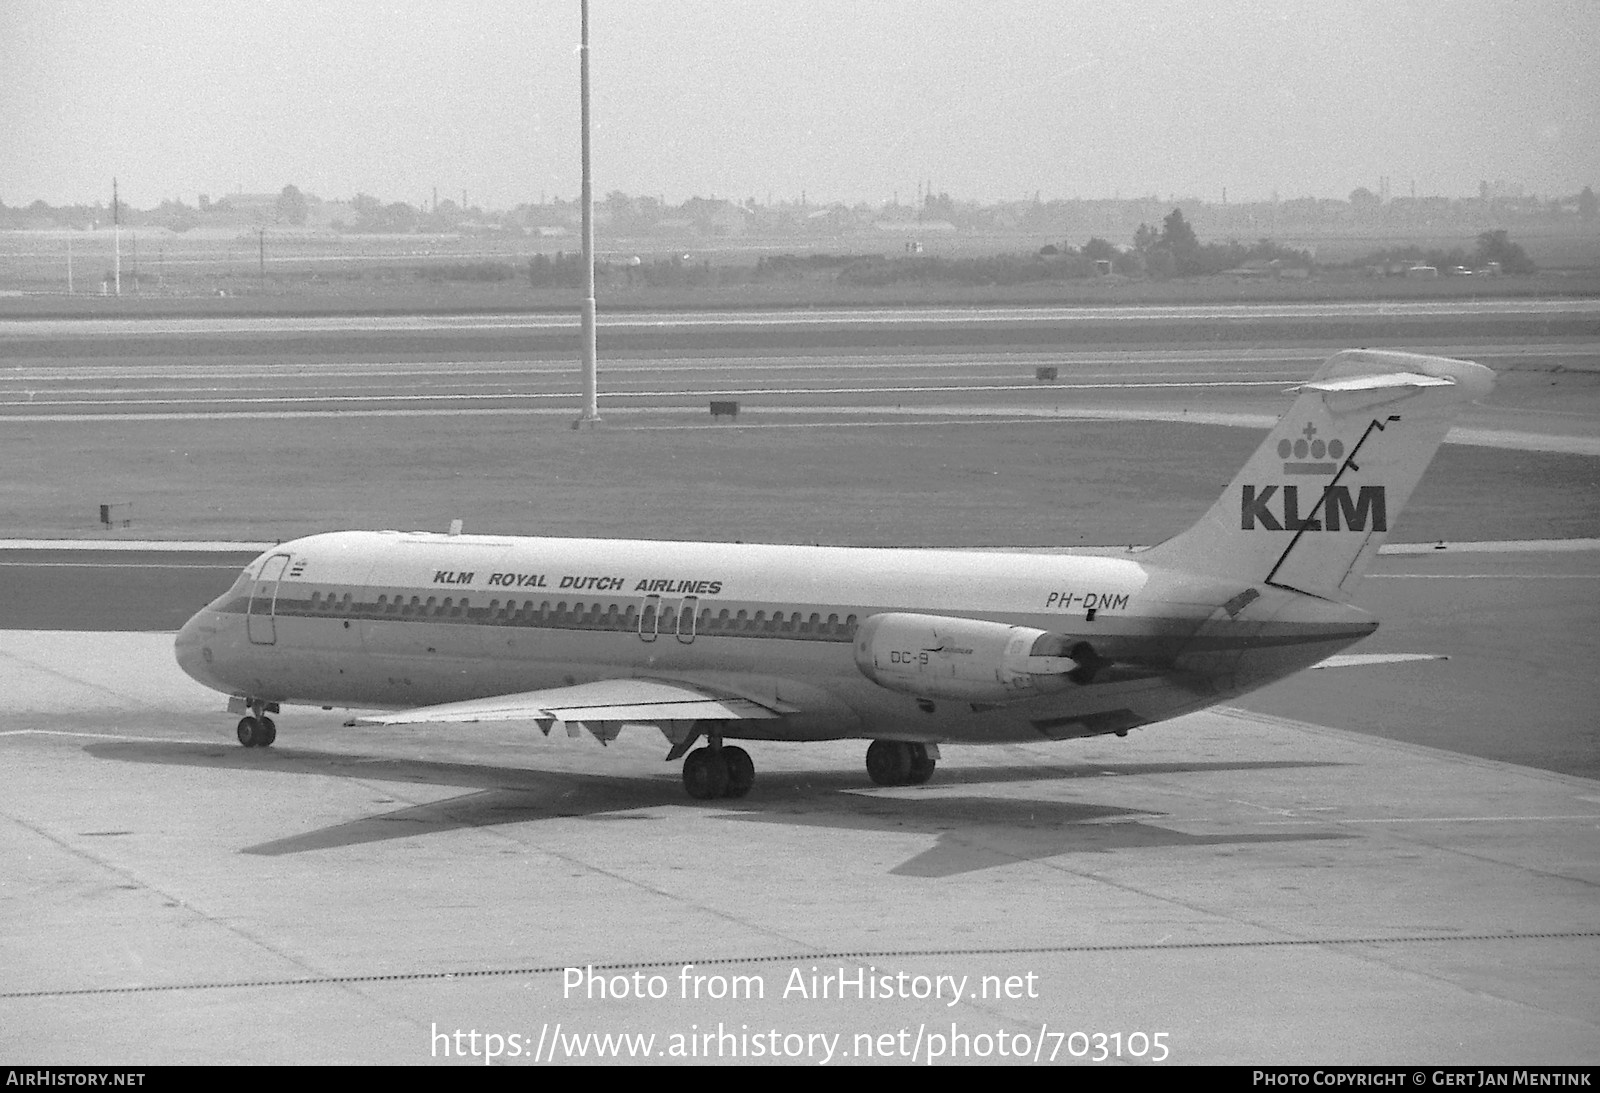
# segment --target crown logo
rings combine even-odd
[[[1287,438],[1280,440],[1277,447],[1279,457],[1284,460],[1283,471],[1286,475],[1313,475],[1334,473],[1345,452],[1344,444],[1338,438],[1327,442],[1317,436],[1317,428],[1308,422],[1301,433],[1301,439],[1292,441]]]

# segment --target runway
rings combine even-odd
[[[1163,307],[1004,308],[641,313],[602,316],[600,410],[613,417],[706,410],[712,400],[738,401],[742,420],[815,411],[840,416],[873,409],[902,414],[1073,413],[1153,420],[1193,414],[1277,415],[1283,389],[1301,381],[1327,356],[1350,345],[1378,344],[1482,361],[1499,371],[1501,384],[1486,406],[1472,408],[1457,427],[1456,441],[1588,454],[1600,453],[1600,300],[1533,299]],[[26,423],[94,423],[102,418],[148,422],[570,415],[579,386],[571,315],[495,315],[0,321],[0,418]]]
[[[436,526],[463,514],[475,531],[1062,547],[1159,539],[1209,504],[1293,385],[1343,342],[1338,323],[1392,331],[1383,313],[1292,315],[1181,311],[1141,327],[1126,316],[815,315],[816,346],[793,316],[648,316],[603,364],[609,431],[567,431],[576,376],[559,360],[564,318],[492,317],[0,327],[0,439],[14,475],[17,541],[0,544],[0,765],[0,1052],[19,1063],[474,1062],[650,1061],[1594,1064],[1600,1054],[1600,743],[1594,728],[1599,516],[1592,501],[1600,423],[1593,302],[1517,302],[1406,315],[1406,347],[1479,359],[1501,371],[1500,389],[1460,424],[1361,593],[1385,622],[1361,652],[1444,654],[1450,659],[1301,674],[1243,702],[1111,740],[949,750],[928,787],[878,790],[864,778],[861,743],[757,747],[758,791],[732,807],[689,804],[657,733],[628,731],[608,748],[519,730],[347,730],[344,711],[287,710],[273,750],[238,749],[221,701],[176,670],[167,633],[267,541],[325,526]],[[96,528],[93,501],[132,502],[130,528]],[[710,422],[704,401],[733,395],[739,419]],[[1106,343],[1061,342],[1071,324]]]

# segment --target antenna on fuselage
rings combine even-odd
[[[582,334],[583,409],[573,428],[587,424],[591,427],[600,421],[597,405],[597,372],[595,271],[590,142],[590,95],[588,25],[588,0],[581,0],[580,80],[581,122],[582,222],[582,259],[584,271],[584,297],[581,320]]]

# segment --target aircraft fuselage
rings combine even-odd
[[[1121,556],[498,537],[385,532],[339,532],[297,540],[262,554],[220,598],[185,625],[176,643],[182,668],[215,689],[267,702],[403,709],[627,677],[687,682],[791,712],[770,719],[729,722],[720,729],[729,738],[810,740],[858,737],[930,742],[993,743],[1118,733],[1223,700],[1301,669],[1366,636],[1377,624],[1354,607],[1271,587],[1187,574]],[[1068,681],[1043,689],[1014,673],[948,683],[976,653],[962,636],[896,643],[897,634],[918,635],[915,625],[885,631],[870,651],[858,639],[867,620],[886,614],[1044,631],[1084,662]],[[863,657],[877,657],[881,672],[863,666]]]

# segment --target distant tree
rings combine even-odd
[[[1160,281],[1176,275],[1180,272],[1171,251],[1163,246],[1157,246],[1146,252],[1144,265],[1147,275]]]
[[[285,186],[278,197],[276,205],[276,216],[278,221],[302,227],[306,222],[308,214],[308,206],[305,196],[293,184]]]
[[[1481,265],[1491,262],[1498,262],[1506,274],[1526,274],[1534,272],[1537,268],[1521,246],[1510,241],[1506,230],[1494,230],[1479,234],[1477,241],[1477,248],[1473,258],[1474,264]]]
[[[1180,209],[1175,208],[1164,219],[1158,246],[1171,254],[1177,274],[1184,275],[1202,272],[1200,243],[1193,229],[1184,218]]]
[[[1141,222],[1134,235],[1134,248],[1140,252],[1147,252],[1157,245],[1160,240],[1160,232],[1151,226]]]
[[[1600,203],[1591,187],[1586,185],[1579,194],[1577,200],[1578,213],[1581,219],[1591,221],[1600,216]]]
[[[416,230],[418,218],[418,211],[407,203],[396,202],[383,207],[384,231],[399,233],[409,233]]]
[[[942,192],[935,197],[931,192],[924,198],[924,205],[918,216],[918,220],[935,220],[954,221],[957,215],[955,205],[948,193]]]
[[[1081,254],[1088,260],[1114,260],[1118,253],[1116,247],[1108,241],[1099,237],[1091,237],[1081,249]]]
[[[1375,211],[1381,206],[1381,198],[1367,187],[1358,187],[1349,194],[1349,203],[1357,214],[1365,214]]]

